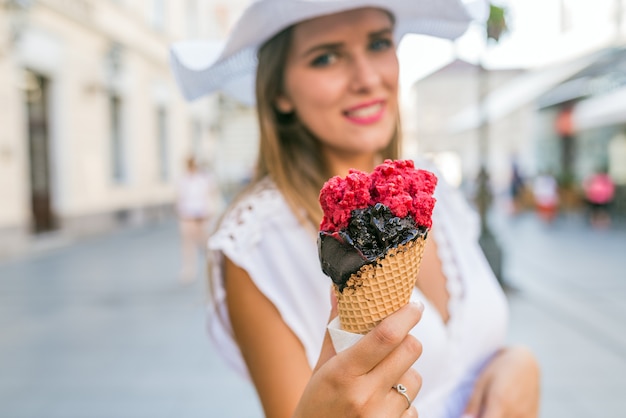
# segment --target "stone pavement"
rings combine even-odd
[[[214,417],[253,418],[262,416],[253,388],[226,368],[204,334],[204,280],[188,287],[177,284],[178,242],[176,226],[172,223],[125,231],[0,263],[0,418],[107,418]],[[626,227],[608,231],[590,231],[579,218],[561,219],[546,228],[529,214],[516,219],[496,218],[498,237],[508,250],[505,268],[511,306],[511,342],[528,344],[537,354],[543,369],[543,389],[542,418],[618,418],[626,415],[626,305],[622,302],[626,296]]]
[[[46,253],[0,264],[0,418],[156,418],[211,417],[254,418],[262,415],[253,389],[225,367],[215,353],[204,331],[205,286],[202,280],[191,286],[180,286],[176,278],[179,257],[177,231],[174,222],[153,227],[126,231]]]
[[[621,418],[626,417],[626,312],[626,225],[616,223],[611,230],[592,230],[579,215],[561,216],[552,226],[538,222],[532,213],[515,219],[499,218],[496,223],[499,236],[507,254],[505,271],[508,282],[515,290],[509,292],[511,311],[511,341],[524,343],[532,348],[537,355],[542,367],[542,418]]]

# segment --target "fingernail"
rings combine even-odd
[[[415,300],[410,302],[417,307],[420,311],[421,312],[423,312],[425,307],[424,306],[423,302],[420,300]],[[464,418],[466,417],[461,417]]]
[[[464,414],[460,417],[463,418],[476,418],[476,416],[472,414]]]

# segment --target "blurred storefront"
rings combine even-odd
[[[447,108],[446,118],[439,117],[438,124],[432,124],[428,117],[421,117],[421,124],[440,128],[441,135],[431,137],[430,143],[441,144],[445,149],[451,140],[463,163],[464,178],[473,178],[480,148],[476,144],[481,128],[488,133],[489,142],[487,160],[492,182],[496,189],[510,179],[503,167],[511,164],[511,155],[515,155],[515,164],[527,178],[543,173],[555,174],[563,186],[579,194],[583,180],[597,170],[606,169],[624,194],[626,118],[626,82],[623,47],[626,41],[623,22],[625,17],[624,0],[606,0],[595,6],[585,1],[562,1],[558,3],[558,20],[552,21],[549,31],[531,41],[533,54],[520,63],[526,70],[506,79],[506,72],[497,71],[503,78],[489,71],[490,85],[482,99],[475,92],[473,100],[468,100],[468,92],[477,89],[469,87],[478,78],[468,71],[466,81],[461,74],[457,82],[449,76],[447,84],[445,73],[452,74],[448,69],[433,75],[442,80],[449,93],[442,101],[455,102],[435,108]],[[423,116],[433,112],[429,109],[431,101],[436,104],[438,99],[435,95],[427,95],[419,108]],[[499,56],[497,51],[484,62],[495,62],[506,55],[502,49]],[[428,132],[422,128],[418,143],[429,140]],[[626,207],[625,202],[616,202],[615,209]],[[447,126],[447,136],[441,132],[442,125]],[[507,119],[518,123],[505,123]],[[497,126],[507,127],[498,131]],[[546,4],[546,11],[550,10],[550,5]],[[421,148],[432,148],[431,144]]]
[[[437,152],[437,148],[453,149],[462,156],[465,179],[476,170],[478,158],[476,139],[485,120],[489,125],[489,167],[494,187],[504,186],[510,178],[508,170],[513,156],[526,178],[546,172],[558,178],[563,196],[562,204],[576,209],[582,206],[582,184],[590,175],[599,171],[607,171],[618,187],[613,211],[626,215],[626,49],[611,47],[590,52],[551,66],[523,72],[489,71],[490,83],[489,92],[482,101],[477,100],[475,75],[468,64],[443,69],[416,85],[418,101],[422,100],[420,119],[421,128],[417,131],[422,151]],[[428,95],[428,84],[437,80],[450,91],[447,96]],[[449,131],[445,136],[441,127],[446,125]]]
[[[168,45],[175,40],[194,37],[219,38],[227,29],[230,8],[237,7],[238,2],[210,1],[121,0],[115,1],[77,0],[2,0],[0,4],[0,154],[0,244],[15,245],[33,235],[56,230],[85,234],[102,231],[122,222],[141,222],[170,214],[175,196],[175,185],[187,156],[194,153],[206,165],[215,166],[217,137],[221,130],[219,97],[212,97],[186,105],[177,89],[169,69]]]
[[[607,48],[596,53],[595,58],[588,66],[556,86],[538,99],[539,117],[540,122],[537,134],[537,157],[542,170],[556,172],[562,187],[580,191],[585,179],[595,173],[607,171],[617,186],[617,192],[613,211],[619,214],[626,214],[626,108],[626,50],[622,48]]]

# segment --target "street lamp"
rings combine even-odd
[[[485,99],[488,92],[488,73],[482,62],[478,62],[479,76],[480,123],[478,143],[480,163],[480,168],[477,180],[478,185],[477,190],[476,201],[481,223],[481,231],[479,243],[494,273],[501,285],[504,285],[502,274],[502,251],[495,237],[489,227],[487,219],[489,208],[493,199],[489,183],[488,157],[489,147],[489,125],[487,104]],[[505,10],[501,7],[491,4],[489,17],[486,26],[487,43],[491,38],[497,43],[502,35],[506,30]]]

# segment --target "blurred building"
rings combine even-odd
[[[618,186],[617,200],[614,208],[616,212],[626,215],[626,60],[624,19],[626,12],[625,0],[599,0],[598,4],[580,0],[563,0],[558,3],[559,14],[553,25],[557,33],[547,37],[534,49],[536,57],[541,57],[545,64],[522,71],[488,70],[489,88],[481,101],[477,92],[480,78],[471,65],[457,61],[416,84],[414,119],[405,117],[414,125],[413,136],[420,152],[439,154],[452,150],[461,169],[463,179],[473,179],[481,158],[478,141],[486,121],[488,142],[487,166],[494,186],[504,186],[509,178],[512,157],[526,176],[533,176],[541,172],[549,172],[557,177],[567,200],[575,207],[580,204],[580,188],[585,178],[598,170],[607,170]],[[488,52],[485,61],[490,62]]]
[[[487,133],[480,129],[480,103],[483,96],[520,75],[523,71],[515,69],[481,72],[479,66],[460,60],[456,60],[427,77],[417,82],[413,87],[413,101],[403,116],[403,122],[406,132],[405,139],[407,150],[412,150],[415,154],[431,156],[448,170],[451,183],[471,185],[476,178],[481,164],[480,145],[480,136],[485,135],[488,142],[488,154],[486,159],[495,187],[505,187],[510,177],[512,159],[523,159],[532,164],[532,145],[530,141],[533,127],[534,109],[528,106],[524,106],[490,124]],[[470,121],[458,128],[450,124],[457,115],[467,113],[469,109],[475,113],[468,116]]]
[[[224,35],[242,1],[90,0],[2,0],[0,4],[0,145],[0,254],[7,245],[14,247],[35,234],[58,230],[79,234],[86,234],[105,230],[121,222],[140,222],[169,213],[175,197],[175,185],[186,156],[194,153],[204,164],[215,165],[218,138],[223,129],[220,101],[216,96],[189,104],[184,103],[169,70],[168,44],[184,38],[220,38]]]
[[[563,203],[565,207],[579,207],[581,202],[581,187],[584,180],[593,173],[606,170],[614,180],[618,188],[614,209],[617,214],[626,214],[626,48],[609,46],[563,62],[531,71],[509,70],[492,70],[487,72],[487,85],[483,100],[479,100],[481,74],[476,66],[462,61],[456,61],[415,84],[412,111],[404,117],[405,125],[410,126],[412,149],[417,152],[443,158],[445,164],[457,164],[458,182],[475,179],[481,161],[479,137],[485,134],[488,141],[486,161],[492,184],[497,189],[504,189],[510,180],[511,168],[514,160],[528,178],[543,172],[556,176],[565,192]],[[489,122],[484,130],[483,120]]]
[[[615,209],[619,213],[626,215],[626,49],[618,46],[597,51],[588,66],[569,77],[539,97],[537,103],[539,111],[538,116],[541,128],[538,132],[537,141],[538,148],[542,150],[539,163],[542,168],[558,174],[562,184],[579,189],[586,178],[595,173],[606,170],[618,186]]]
[[[215,154],[220,156],[215,160],[214,169],[220,180],[223,196],[227,202],[232,199],[253,176],[258,152],[259,133],[255,108],[241,104],[230,98],[220,94],[219,98],[221,117],[214,148]]]

